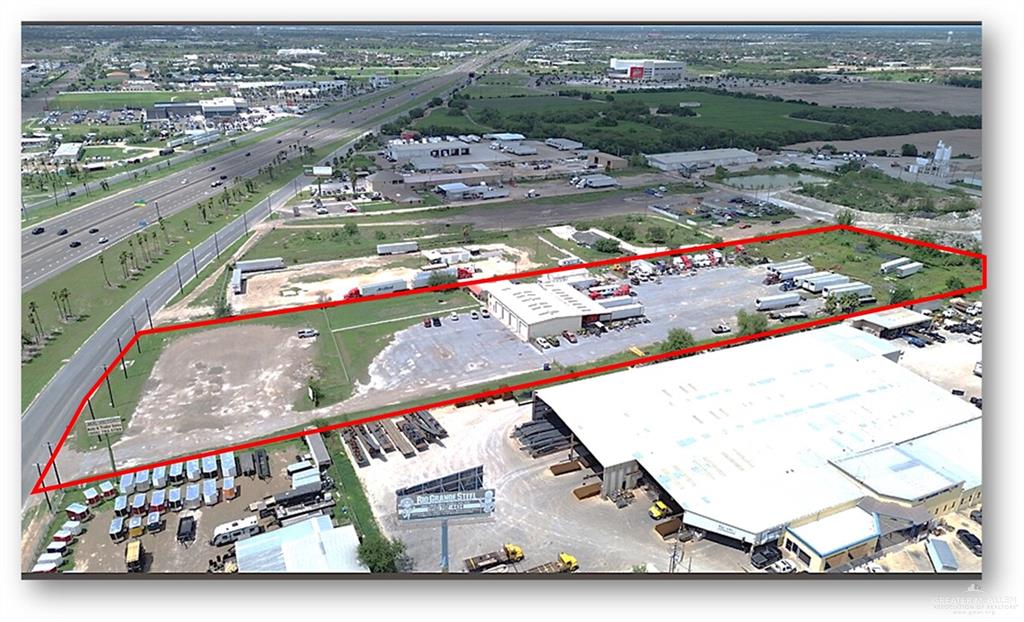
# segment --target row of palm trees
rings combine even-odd
[[[61,322],[66,322],[75,318],[71,304],[71,294],[69,289],[65,287],[59,290],[55,290],[51,292],[51,296],[58,309]],[[38,303],[34,301],[30,301],[28,305],[28,318],[35,335],[35,343],[41,344],[45,337],[46,330],[39,314],[39,308]]]

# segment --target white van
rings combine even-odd
[[[211,540],[211,545],[216,546],[222,546],[234,543],[240,540],[246,539],[262,532],[262,528],[258,523],[258,516],[251,516],[247,518],[223,524],[215,528],[213,536]]]

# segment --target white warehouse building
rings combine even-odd
[[[754,153],[743,149],[729,148],[654,154],[644,155],[649,165],[660,170],[672,172],[688,169],[696,169],[757,163],[759,157]]]
[[[520,339],[527,341],[542,337],[560,334],[564,331],[576,332],[586,325],[594,322],[625,319],[644,315],[644,307],[637,299],[629,297],[615,297],[593,300],[577,286],[583,285],[570,280],[532,283],[518,283],[504,282],[482,285],[481,289],[486,292],[487,306],[492,315],[504,323]]]
[[[681,62],[658,59],[624,59],[610,58],[607,74],[608,78],[615,80],[642,81],[669,81],[680,80],[685,72],[685,64]]]
[[[668,503],[680,507],[684,524],[752,545],[787,541],[789,529],[806,534],[827,517],[847,511],[866,500],[884,504],[899,503],[925,517],[922,524],[954,508],[979,501],[981,481],[979,411],[898,363],[901,351],[894,345],[844,324],[651,365],[537,390],[533,402],[533,419],[545,419],[578,441],[578,451],[601,477],[603,497],[647,483]],[[875,493],[882,485],[860,477],[849,461],[881,448],[909,446],[927,447],[915,453],[918,469],[871,469],[871,476],[885,474],[886,496]],[[848,551],[885,546],[884,533],[868,548],[855,528],[835,535],[834,541],[843,548],[807,552],[819,568],[836,567]],[[942,434],[941,442],[922,441],[932,434]],[[923,482],[926,471],[943,474]]]

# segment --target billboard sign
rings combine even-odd
[[[312,175],[320,177],[330,177],[332,174],[332,167],[328,166],[312,166]]]
[[[119,433],[123,431],[123,420],[118,416],[90,420],[85,422],[87,434],[90,436],[100,436],[104,434]]]
[[[644,74],[644,68],[641,66],[629,66],[629,80],[639,80],[643,78]]]
[[[479,490],[448,492],[431,492],[397,496],[397,510],[399,521],[409,521],[463,517],[478,517],[490,515],[495,509],[495,491],[491,489],[479,489]]]

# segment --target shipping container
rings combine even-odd
[[[914,262],[912,263],[906,264],[896,267],[894,271],[895,275],[899,278],[904,278],[918,272],[923,268],[923,264],[919,262]]]
[[[839,296],[850,293],[854,294],[860,297],[872,295],[873,291],[872,286],[861,282],[852,282],[843,284],[826,286],[822,291],[823,297],[829,297],[834,295]]]
[[[885,274],[892,272],[899,266],[913,262],[909,257],[901,257],[900,258],[891,260],[883,263],[880,266],[880,273]]]
[[[839,274],[832,275],[808,281],[804,281],[802,287],[806,290],[815,293],[821,292],[825,287],[849,283],[849,277]]]
[[[801,297],[798,293],[792,292],[790,293],[760,297],[755,300],[755,306],[756,310],[761,311],[778,309],[798,305],[801,301]]]
[[[795,266],[783,268],[776,273],[781,281],[782,280],[793,279],[814,273],[816,270],[812,265],[804,264]]]
[[[377,255],[390,255],[414,252],[419,251],[418,242],[414,241],[405,241],[401,242],[380,244],[377,245],[376,249]]]

